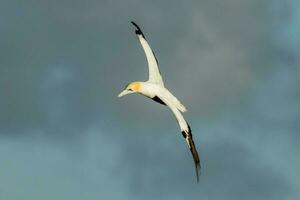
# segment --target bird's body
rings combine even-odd
[[[157,60],[154,54],[146,40],[144,35],[139,27],[133,22],[132,23],[136,28],[136,33],[140,41],[146,55],[148,63],[149,71],[149,80],[145,82],[139,81],[133,82],[127,85],[125,89],[119,94],[119,97],[129,94],[134,93],[138,93],[150,98],[155,101],[161,104],[165,105],[172,111],[175,116],[181,130],[181,132],[186,141],[193,156],[194,161],[196,170],[197,182],[199,178],[198,172],[200,169],[200,160],[193,140],[191,130],[189,125],[183,117],[182,112],[186,112],[187,110],[185,106],[164,86],[163,80],[159,71],[158,64]]]
[[[147,82],[133,82],[132,84],[133,88],[137,89],[137,93],[139,93],[156,101],[162,104],[173,104],[176,108],[182,112],[186,112],[187,110],[183,104],[166,88],[156,83],[153,83],[149,81],[145,81]]]

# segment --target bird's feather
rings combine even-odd
[[[181,130],[181,132],[185,139],[192,154],[195,166],[197,181],[198,183],[199,179],[199,173],[201,169],[200,160],[196,147],[194,143],[191,130],[189,125],[186,121],[181,113],[176,107],[170,100],[167,96],[162,93],[160,93],[159,97],[169,108],[173,113],[175,116]]]
[[[135,27],[136,28],[135,33],[136,33],[141,44],[146,55],[147,60],[148,64],[149,74],[149,80],[147,81],[159,84],[163,86],[164,86],[163,80],[160,73],[159,69],[158,62],[153,51],[145,38],[145,37],[139,26],[134,22],[131,22]]]

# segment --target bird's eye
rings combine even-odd
[[[126,89],[129,91],[132,91],[132,89],[130,88]]]

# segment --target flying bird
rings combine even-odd
[[[135,32],[142,46],[147,58],[149,73],[149,80],[145,81],[146,82],[137,81],[129,83],[125,88],[118,96],[119,97],[134,93],[138,93],[150,98],[155,101],[159,103],[168,107],[172,111],[176,118],[182,133],[192,154],[195,166],[197,182],[199,182],[200,162],[199,156],[194,143],[191,130],[189,125],[182,115],[182,113],[187,111],[186,107],[165,87],[161,74],[159,70],[158,62],[156,58],[154,53],[148,43],[143,33],[140,28],[135,22],[131,22],[135,28]]]

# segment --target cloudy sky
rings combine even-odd
[[[30,0],[26,1],[0,0],[0,199],[11,200],[42,200],[147,199],[256,199],[300,199],[299,147],[300,113],[300,3],[296,0],[235,0],[219,1],[215,0],[157,1],[60,0],[44,1]],[[140,25],[157,56],[166,85],[190,110],[184,115],[189,122],[202,160],[202,173],[199,184],[196,183],[193,161],[174,119],[168,109],[139,95],[132,95],[118,100],[117,95],[127,83],[136,80],[146,80],[148,71],[145,57],[130,23],[131,19]]]

